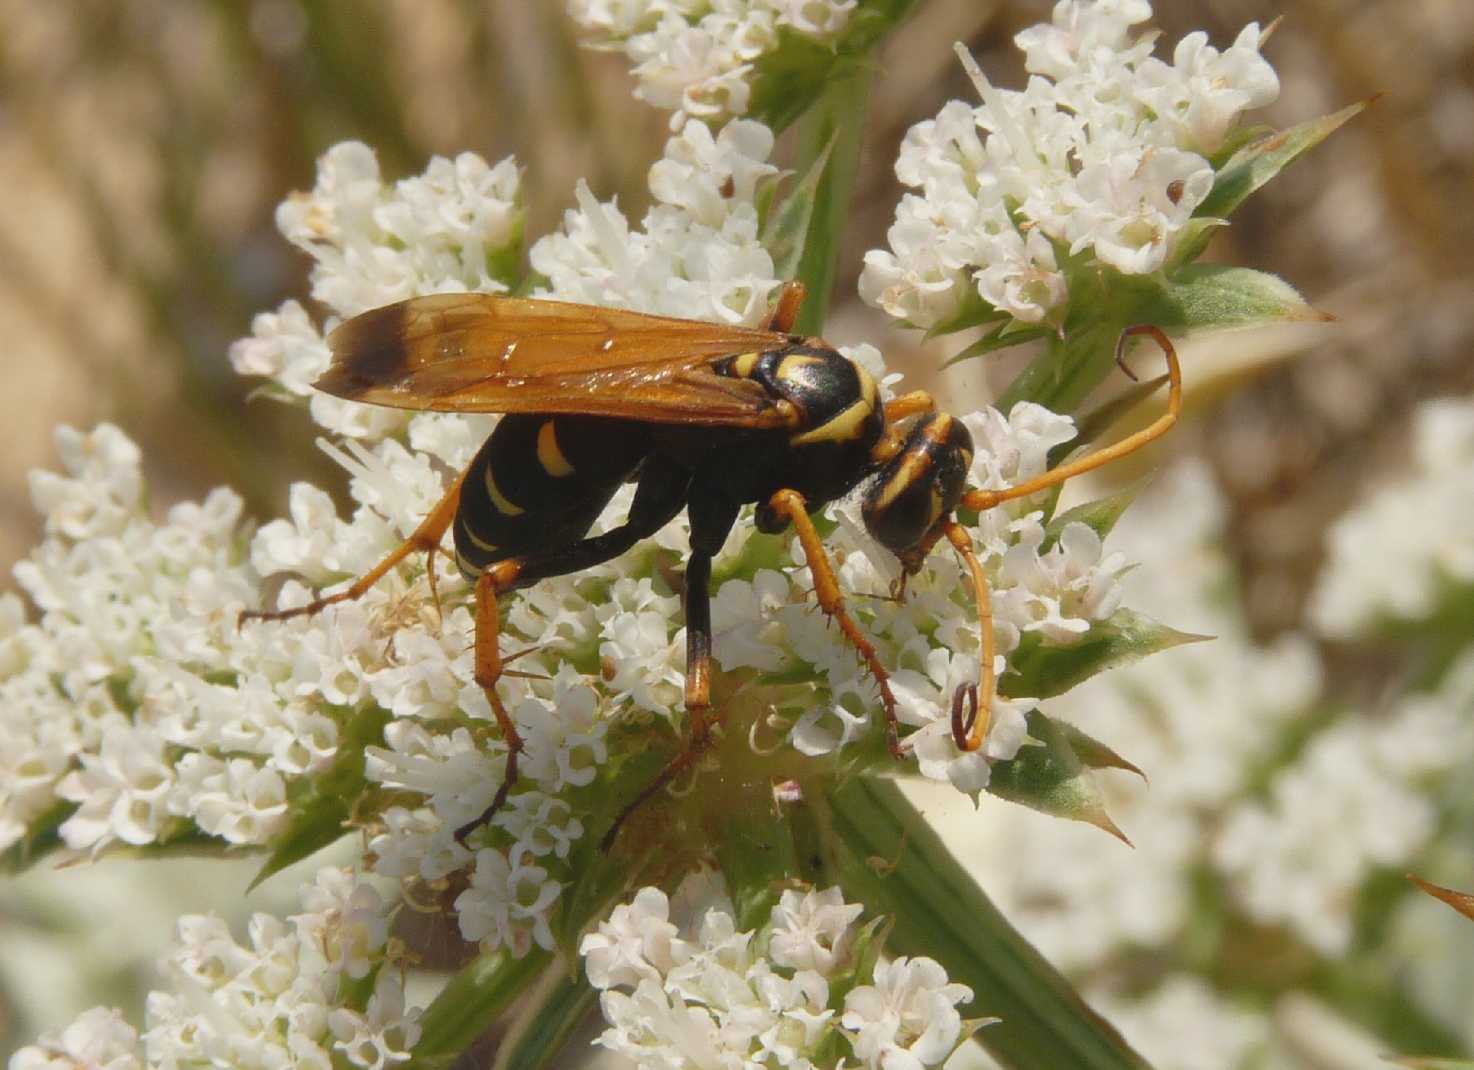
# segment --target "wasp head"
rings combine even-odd
[[[944,413],[934,411],[913,416],[896,425],[888,441],[891,454],[879,456],[880,468],[862,496],[862,517],[871,536],[897,556],[907,574],[916,573],[961,500],[973,455],[972,437],[960,421]]]

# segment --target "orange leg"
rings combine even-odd
[[[908,429],[899,427],[899,422],[911,416],[936,411],[936,403],[933,397],[925,391],[913,391],[893,399],[884,405],[885,426],[881,440],[873,448],[871,461],[879,465],[891,460],[903,447]]]
[[[885,712],[888,743],[892,754],[898,758],[904,756],[899,740],[895,700],[889,684],[889,674],[879,660],[874,647],[845,609],[837,578],[818,533],[809,515],[802,495],[791,489],[777,491],[769,500],[768,507],[791,521],[802,546],[814,580],[816,597],[823,612],[838,623],[842,632],[864,663],[878,687]]]
[[[475,587],[476,613],[474,644],[474,679],[486,695],[508,750],[504,778],[491,803],[480,816],[456,830],[455,838],[464,845],[467,836],[476,829],[488,823],[503,806],[518,777],[518,757],[526,748],[516,726],[497,693],[496,686],[504,671],[504,663],[499,650],[499,624],[497,594],[511,589],[520,570],[519,562],[514,559],[492,564],[479,575]]]
[[[892,423],[916,414],[935,412],[937,407],[934,397],[925,391],[917,390],[898,396],[885,403],[884,412],[887,423]]]
[[[1124,329],[1116,346],[1116,362],[1132,379],[1136,378],[1124,362],[1125,347],[1131,338],[1143,334],[1152,338],[1162,349],[1168,365],[1169,377],[1168,410],[1148,427],[1111,446],[1093,452],[1051,470],[1036,478],[1014,486],[998,490],[972,490],[963,495],[962,504],[971,510],[982,511],[1009,500],[1029,496],[1059,484],[1074,476],[1100,467],[1137,450],[1170,430],[1180,416],[1182,396],[1181,372],[1175,350],[1166,335],[1155,325],[1139,324]]]
[[[446,531],[454,520],[459,503],[461,485],[466,475],[462,471],[441,500],[407,539],[345,590],[326,596],[320,596],[305,605],[291,609],[274,611],[248,610],[242,612],[240,620],[283,620],[317,613],[330,605],[359,599],[393,568],[413,553],[423,552],[427,553],[427,568],[432,595],[438,606],[433,557]]]
[[[778,298],[766,324],[767,329],[783,334],[789,334],[794,327],[806,293],[804,284],[796,279],[783,284]]]

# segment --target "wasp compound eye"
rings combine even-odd
[[[936,411],[917,418],[901,449],[881,468],[862,496],[862,519],[873,538],[904,560],[954,511],[962,496],[973,453],[972,437],[960,421]]]

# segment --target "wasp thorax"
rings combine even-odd
[[[973,454],[972,438],[963,423],[943,413],[935,412],[914,417],[911,428],[904,428],[903,446],[883,465],[863,495],[862,514],[867,529],[875,539],[909,565],[915,552],[954,510],[962,497]]]

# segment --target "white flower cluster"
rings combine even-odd
[[[250,921],[247,944],[237,943],[221,920],[210,916],[186,916],[179,921],[178,944],[165,963],[175,983],[173,991],[155,991],[149,995],[142,1039],[115,1011],[95,1007],[60,1033],[15,1053],[10,1070],[53,1070],[81,1066],[121,1070],[223,1065],[251,1070],[283,1070],[288,1067],[328,1069],[345,1064],[375,1070],[404,1063],[419,1036],[418,1009],[406,1010],[396,965],[388,960],[388,910],[375,889],[343,870],[324,869],[302,895],[303,912],[285,920],[259,913]],[[341,1004],[348,981],[372,983],[363,1007]]]
[[[301,483],[291,489],[289,516],[252,531],[240,522],[240,500],[226,491],[172,510],[161,525],[146,515],[137,448],[114,428],[60,436],[65,475],[37,475],[33,488],[49,537],[17,574],[43,616],[29,624],[17,599],[1,602],[0,665],[0,848],[16,842],[52,813],[69,848],[98,852],[118,842],[143,845],[203,833],[233,844],[266,844],[290,819],[291,780],[326,770],[344,738],[387,711],[382,745],[369,748],[366,779],[395,793],[396,805],[367,819],[372,865],[392,878],[438,880],[467,869],[471,881],[456,903],[463,934],[488,949],[548,947],[571,849],[591,820],[568,800],[607,760],[611,725],[678,715],[682,700],[685,640],[677,598],[666,592],[647,544],[609,564],[545,581],[508,599],[503,649],[535,648],[499,688],[528,745],[517,790],[472,851],[451,835],[485,810],[500,783],[506,756],[473,669],[466,589],[442,554],[436,562],[443,607],[432,601],[423,558],[408,559],[361,598],[309,618],[238,623],[241,609],[271,607],[264,577],[293,574],[275,593],[278,607],[303,605],[314,587],[364,573],[410,533],[444,492],[447,472],[464,468],[492,425],[492,417],[390,413],[314,397],[312,414],[348,439],[327,449],[351,474],[352,517],[339,519],[326,492]],[[640,230],[591,196],[530,253],[558,296],[757,323],[778,280],[757,238],[754,200],[773,140],[765,127],[742,120],[713,135],[692,122],[651,171],[657,202]],[[1024,741],[1022,710],[998,699],[984,751],[959,755],[946,717],[954,688],[977,677],[978,633],[965,573],[948,554],[934,554],[901,607],[885,601],[897,565],[870,541],[850,504],[835,509],[841,526],[832,543],[853,608],[895,674],[900,711],[924,773],[975,793],[986,784],[990,760],[1011,757]],[[715,656],[725,670],[804,672],[820,686],[809,704],[778,709],[779,726],[805,754],[822,754],[881,731],[872,683],[814,606],[796,541],[780,571],[742,572],[748,527],[739,523],[716,568],[736,573],[715,598]],[[315,193],[293,201],[285,225],[313,228],[314,288],[338,317],[358,311],[391,253],[422,265],[410,292],[483,284],[457,274],[461,250],[424,212],[418,179],[386,189],[358,146],[326,155]],[[1067,643],[1115,609],[1123,564],[1084,526],[1069,527],[1049,546],[1037,503],[1015,502],[985,514],[973,534],[993,584],[999,672],[1024,636]],[[978,447],[971,481],[997,488],[1042,473],[1049,449],[1073,436],[1071,421],[1023,404],[1007,416],[988,410],[965,417]],[[233,354],[238,367],[300,395],[327,360],[321,330],[291,304],[259,321]],[[498,183],[468,183],[451,219],[497,219],[518,194]],[[683,517],[650,541],[680,555],[689,543]],[[462,158],[456,173],[516,175],[510,163],[489,169]],[[415,261],[413,219],[439,254]],[[619,492],[600,525],[622,519],[633,490]],[[860,346],[849,353],[882,378],[878,353]],[[477,263],[496,239],[478,229]]]
[[[56,436],[65,474],[38,472],[32,476],[33,497],[45,520],[46,539],[16,569],[16,578],[40,611],[39,621],[28,623],[18,598],[3,599],[4,634],[0,641],[0,849],[17,842],[41,817],[74,803],[59,832],[71,849],[99,851],[113,843],[148,844],[190,823],[233,844],[263,843],[284,820],[286,777],[318,767],[333,752],[338,726],[264,671],[260,652],[235,637],[235,616],[255,598],[254,572],[241,560],[241,500],[227,489],[216,490],[201,503],[175,505],[160,525],[147,515],[138,448],[116,428],[105,424],[88,435],[63,427]]]
[[[1063,258],[1087,253],[1099,263],[1131,275],[1160,269],[1215,180],[1209,157],[1219,150],[1241,112],[1270,103],[1278,94],[1277,76],[1259,54],[1261,30],[1250,23],[1226,52],[1211,47],[1201,31],[1182,38],[1169,64],[1152,56],[1153,36],[1133,39],[1129,30],[1152,15],[1147,0],[1059,0],[1051,24],[1034,26],[1015,38],[1032,76],[1022,92],[994,88],[965,52],[958,49],[983,102],[975,107],[956,100],[906,134],[896,165],[897,177],[920,193],[904,195],[888,237],[891,249],[868,252],[859,288],[866,301],[920,328],[947,324],[980,298],[989,307],[1025,323],[1058,322],[1069,295]]]
[[[1426,403],[1414,417],[1411,467],[1341,518],[1329,531],[1329,554],[1310,604],[1310,616],[1322,635],[1345,639],[1365,633],[1380,623],[1424,620],[1439,608],[1440,601],[1452,589],[1474,583],[1474,512],[1467,507],[1474,498],[1474,400],[1444,399]]]
[[[597,1042],[643,1066],[665,1070],[717,1066],[767,1066],[805,1070],[837,1063],[846,1044],[862,1066],[887,1070],[916,1070],[941,1064],[971,1031],[955,1008],[973,997],[970,988],[949,981],[945,970],[931,958],[898,958],[875,966],[872,977],[856,977],[861,905],[845,903],[838,888],[810,892],[785,891],[766,924],[756,931],[737,931],[732,905],[718,889],[698,894],[707,901],[682,927],[672,921],[672,904],[660,889],[646,886],[583,940],[580,949],[590,983],[601,992],[601,1007],[609,1026]]]
[[[779,283],[771,257],[758,240],[757,194],[760,180],[778,172],[768,160],[774,141],[772,132],[759,122],[732,122],[715,135],[702,122],[690,121],[668,140],[663,158],[650,167],[649,184],[655,202],[636,231],[614,203],[600,204],[581,181],[577,190],[578,208],[565,213],[563,232],[544,236],[528,252],[532,267],[551,281],[548,289],[535,294],[581,303],[619,307],[684,318],[754,325],[761,320]]]
[[[503,292],[507,281],[493,272],[493,265],[514,259],[522,238],[520,175],[511,158],[492,165],[469,151],[452,160],[435,156],[422,174],[386,185],[372,149],[360,142],[345,142],[331,148],[319,162],[316,185],[311,192],[294,194],[277,209],[277,225],[286,238],[313,257],[312,296],[343,318],[413,296],[443,292]],[[328,368],[329,356],[325,342],[301,305],[294,300],[255,318],[252,337],[238,341],[231,349],[231,363],[240,374],[269,377],[291,395],[309,398],[315,420],[339,434],[374,437],[403,427],[403,413],[347,403],[313,391],[311,384]]]
[[[748,109],[755,63],[781,46],[781,34],[787,31],[822,44],[832,44],[846,26],[857,0],[569,0],[568,9],[573,19],[592,34],[592,46],[622,50],[631,61],[638,84],[634,94],[654,106],[673,110],[671,130],[679,129],[687,116],[704,120],[745,115]]]
[[[1052,963],[1093,980],[1084,995],[1164,1070],[1194,1070],[1203,1051],[1213,1051],[1213,1066],[1241,1066],[1269,1041],[1276,1027],[1266,1020],[1250,1023],[1230,997],[1183,973],[1170,973],[1152,991],[1128,996],[1112,985],[1114,968],[1124,962],[1127,985],[1137,986],[1133,954],[1169,960],[1202,903],[1194,897],[1206,874],[1214,876],[1235,913],[1266,926],[1283,927],[1316,952],[1338,956],[1353,937],[1359,891],[1376,868],[1405,866],[1436,842],[1437,789],[1474,756],[1466,712],[1474,702],[1474,657],[1460,662],[1437,692],[1406,698],[1384,717],[1349,711],[1326,724],[1258,794],[1255,780],[1285,749],[1286,732],[1313,707],[1321,691],[1321,668],[1304,636],[1287,636],[1270,647],[1254,646],[1223,592],[1232,588],[1221,538],[1226,514],[1209,470],[1201,464],[1181,464],[1163,474],[1122,518],[1111,537],[1130,557],[1154,563],[1122,580],[1128,604],[1147,613],[1173,612],[1174,623],[1216,637],[1095,678],[1043,706],[1050,715],[1069,720],[1140,767],[1150,786],[1123,772],[1098,775],[1110,813],[1136,846],[1114,845],[1095,828],[1010,809],[1007,821],[960,814],[943,825],[944,834],[986,883],[1002,910]],[[1217,1042],[1184,1046],[1177,1040],[1183,1021]]]
[[[1405,865],[1429,843],[1437,828],[1438,804],[1426,789],[1437,775],[1464,766],[1474,754],[1474,735],[1466,716],[1474,701],[1474,658],[1470,659],[1439,694],[1410,696],[1389,717],[1348,717],[1316,735],[1296,761],[1275,778],[1266,800],[1247,800],[1231,810],[1213,847],[1213,861],[1231,883],[1240,902],[1257,920],[1288,925],[1310,946],[1330,956],[1344,953],[1351,944],[1357,892],[1375,868]]]

